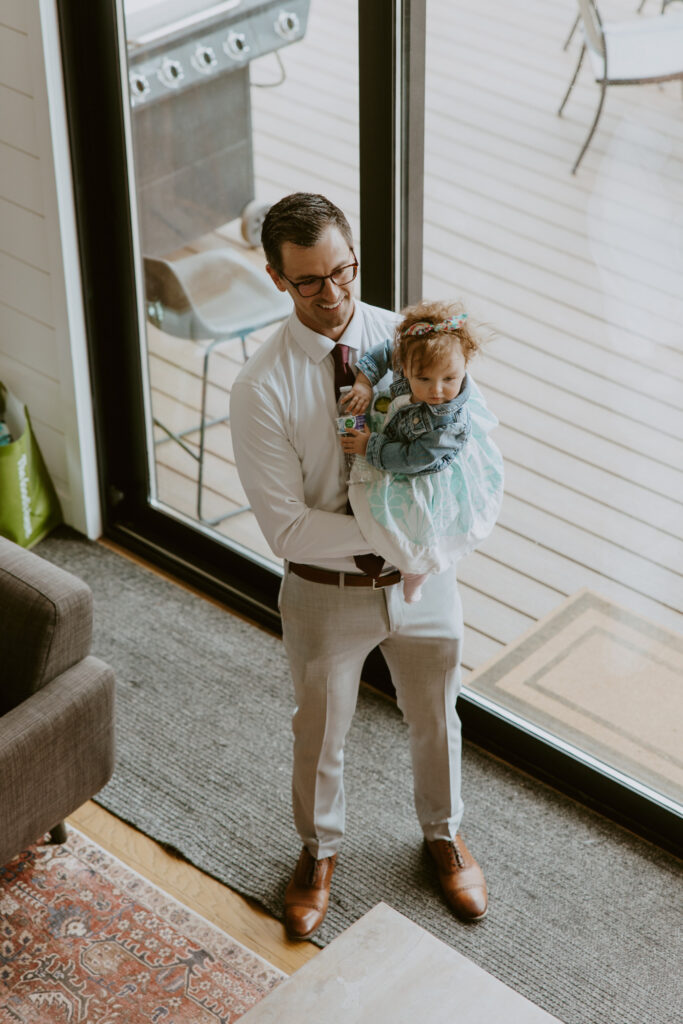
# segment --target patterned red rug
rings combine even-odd
[[[154,886],[71,827],[66,845],[35,845],[0,870],[0,1024],[232,1024],[283,979],[285,975]]]

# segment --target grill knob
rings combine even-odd
[[[131,72],[129,76],[129,82],[132,102],[144,100],[149,93],[151,88],[148,79],[144,74],[137,72]]]
[[[236,32],[231,32],[228,36],[224,44],[224,50],[230,56],[237,59],[244,59],[251,49],[248,44],[244,33]]]
[[[165,58],[162,63],[161,67],[158,72],[160,80],[167,86],[172,88],[176,88],[184,77],[184,72],[179,61],[169,58]]]
[[[297,14],[293,12],[282,10],[274,24],[274,28],[277,34],[282,38],[289,41],[299,35],[300,29],[300,20]]]
[[[198,46],[191,58],[193,63],[197,70],[203,73],[211,73],[217,64],[217,60],[215,52],[211,46]]]

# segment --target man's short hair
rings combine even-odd
[[[282,260],[281,255],[282,245],[287,242],[304,247],[312,247],[318,242],[325,231],[331,225],[337,227],[350,248],[353,248],[353,236],[348,220],[342,211],[324,196],[317,194],[299,192],[291,194],[281,199],[270,208],[263,221],[261,239],[268,264],[281,274],[282,270]]]

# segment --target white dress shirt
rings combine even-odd
[[[243,367],[231,391],[230,420],[236,464],[246,495],[272,552],[288,561],[306,563],[337,571],[358,572],[352,555],[371,552],[352,515],[346,515],[347,491],[344,457],[336,430],[336,410],[334,387],[333,341],[303,325],[295,313],[264,343]],[[356,300],[354,314],[339,342],[349,346],[351,366],[370,348],[392,336],[397,315]]]

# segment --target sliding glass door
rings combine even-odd
[[[359,237],[358,32],[356,8],[324,0],[207,3],[202,0],[124,0],[125,45],[139,265],[144,286],[144,330],[140,331],[141,363],[146,370],[145,396],[151,506],[225,544],[277,565],[248,506],[233,464],[230,419],[230,387],[244,361],[291,311],[291,299],[277,290],[265,272],[259,227],[270,203],[293,191],[322,192],[344,209]]]
[[[572,171],[597,109],[601,91],[585,66],[560,119],[557,113],[582,48],[581,26],[570,36],[573,12],[551,5],[512,5],[498,0],[484,13],[474,0],[434,0],[428,5],[427,44],[424,293],[463,300],[490,340],[471,370],[501,424],[494,435],[505,456],[506,491],[500,520],[491,537],[459,567],[466,619],[465,667],[472,700],[505,716],[678,815],[683,813],[681,746],[683,655],[683,258],[679,82],[611,88],[596,131],[576,172]],[[600,0],[604,19],[636,18],[635,5]],[[660,17],[658,4],[646,4],[640,18]]]
[[[328,0],[111,0],[75,14],[72,4],[60,5],[83,255],[97,396],[103,489],[108,528],[143,549],[152,545],[168,563],[195,573],[277,628],[275,601],[280,564],[269,549],[248,506],[233,461],[230,427],[230,390],[242,364],[291,311],[291,299],[276,290],[266,273],[259,229],[268,206],[291,191],[322,192],[349,216],[362,264],[368,260],[371,300],[393,306],[396,277],[395,100],[397,3],[341,4]],[[374,268],[389,268],[389,278],[378,278]],[[363,269],[358,284],[366,297]]]

